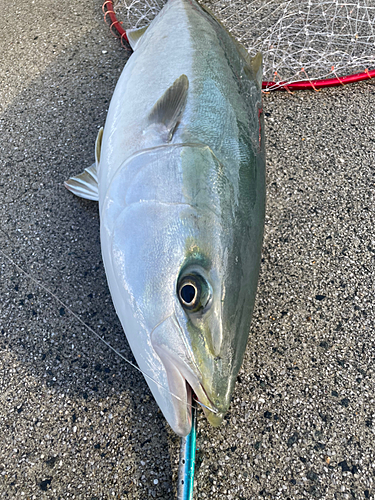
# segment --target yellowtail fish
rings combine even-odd
[[[170,0],[148,27],[127,32],[134,51],[121,75],[112,98],[104,129],[100,130],[96,143],[96,163],[65,183],[66,187],[79,196],[99,201],[102,255],[112,299],[134,355],[164,416],[177,434],[185,437],[191,429],[191,399],[193,391],[204,406],[205,413],[211,425],[218,426],[229,406],[231,396],[247,343],[258,280],[265,212],[265,157],[261,91],[262,66],[260,53],[252,59],[211,14],[194,0]]]

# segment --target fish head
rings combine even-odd
[[[241,366],[249,332],[255,291],[249,280],[243,281],[244,275],[230,276],[235,271],[228,261],[230,253],[221,245],[209,249],[190,240],[191,249],[180,268],[174,284],[174,300],[173,313],[153,330],[151,338],[152,344],[163,363],[167,372],[169,388],[175,394],[180,394],[183,386],[195,393],[210,424],[215,427],[220,425],[228,409],[238,372]],[[181,419],[190,409],[175,399],[174,406]],[[179,391],[176,386],[176,369],[181,377]]]
[[[174,431],[183,436],[189,433],[191,426],[191,397],[194,392],[202,406],[208,420],[214,427],[220,424],[229,406],[236,378],[241,365],[247,341],[258,276],[260,249],[258,240],[253,248],[251,241],[253,224],[249,223],[252,214],[241,214],[243,208],[234,195],[232,183],[224,176],[222,166],[208,147],[186,146],[156,148],[130,160],[119,175],[113,190],[109,189],[101,212],[102,250],[108,280],[113,300],[134,355],[164,415]],[[115,194],[120,189],[124,203],[110,223],[106,218],[113,208]],[[199,176],[191,174],[191,164],[200,165]],[[131,170],[132,174],[127,181],[122,180]],[[160,165],[164,168],[161,176]]]

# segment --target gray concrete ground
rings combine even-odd
[[[375,498],[374,304],[375,214],[375,87],[372,82],[317,93],[275,94],[265,97],[268,174],[267,220],[259,291],[248,349],[229,412],[222,428],[212,430],[200,414],[195,498],[241,499],[278,498],[285,500]],[[0,249],[53,292],[128,358],[132,358],[110,299],[100,255],[97,205],[74,197],[63,188],[63,180],[93,162],[96,131],[104,123],[109,101],[127,55],[102,21],[100,1],[65,2],[28,0],[2,10],[1,22]],[[0,255],[1,284],[0,350],[0,498],[21,499],[112,499],[174,498],[179,441],[166,424],[141,375],[129,367],[76,321],[68,311]]]

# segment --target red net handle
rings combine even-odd
[[[353,74],[341,77],[337,77],[325,79],[297,81],[292,83],[282,82],[266,81],[262,82],[262,87],[265,91],[276,90],[285,90],[290,92],[294,90],[310,89],[318,91],[323,88],[349,84],[352,83],[375,78],[375,69],[371,70],[366,70],[361,73]],[[111,22],[110,29],[111,33],[119,38],[120,38],[122,43],[127,50],[131,50],[125,30],[122,27],[115,14],[112,0],[106,0],[102,6],[105,22],[108,16]]]
[[[128,45],[124,46],[129,50],[131,50],[129,43],[128,38],[125,31],[122,27],[120,22],[118,21],[114,11],[113,0],[106,0],[103,5],[102,8],[104,15],[104,19],[106,23],[108,16],[111,22],[110,26],[110,30],[113,35],[121,39],[122,44],[124,44],[123,40]]]
[[[288,91],[308,89],[315,90],[317,91],[323,88],[337,86],[371,79],[375,77],[375,69],[373,70],[366,70],[363,72],[349,75],[341,77],[337,77],[325,79],[297,81],[292,83],[267,81],[262,82],[262,88],[267,91],[274,90],[284,90]]]

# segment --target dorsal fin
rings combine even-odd
[[[133,50],[134,51],[135,51],[138,44],[138,43],[147,29],[148,27],[149,26],[145,26],[145,27],[133,29],[126,30],[126,34],[130,45]]]
[[[189,81],[186,75],[183,74],[178,78],[175,81],[165,92],[162,96],[155,104],[148,118],[149,125],[162,125],[167,130],[167,140],[169,141],[172,137],[174,131],[180,120],[186,103],[189,85]]]

